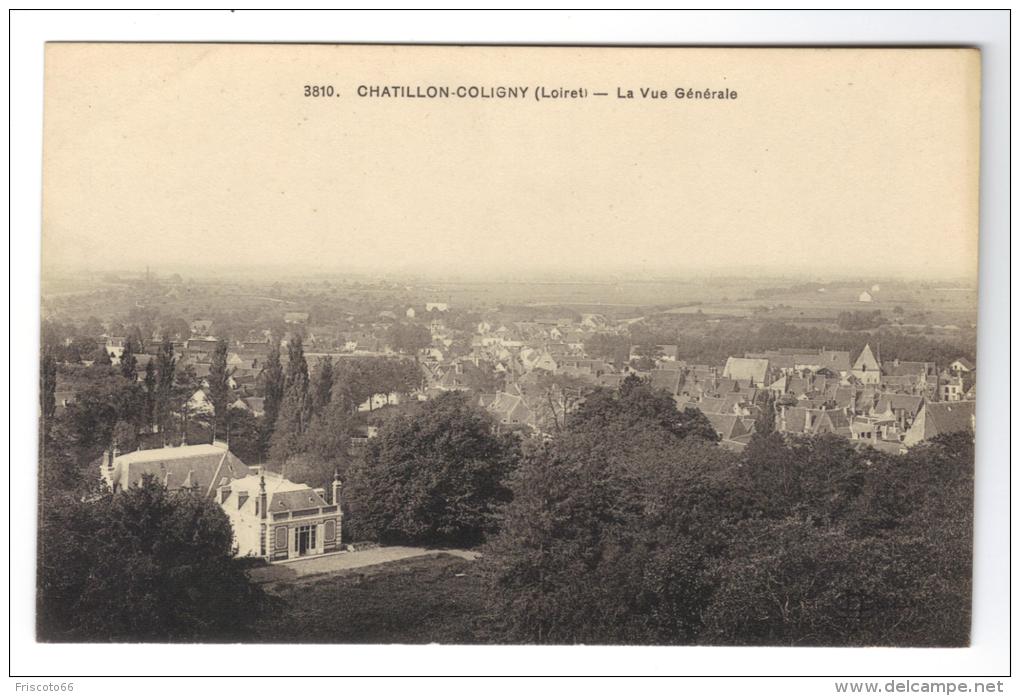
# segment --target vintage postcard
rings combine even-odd
[[[981,52],[962,48],[878,49],[55,43],[45,47],[37,640],[44,642],[854,646],[967,646],[970,640],[976,374]]]

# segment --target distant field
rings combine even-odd
[[[899,315],[894,310],[901,308],[904,321],[940,325],[952,324],[964,328],[976,322],[977,310],[977,295],[973,289],[929,287],[917,284],[898,284],[872,293],[872,302],[861,302],[858,298],[865,287],[840,287],[829,289],[825,292],[811,291],[740,300],[709,301],[699,305],[678,307],[665,312],[675,314],[701,314],[725,317],[757,316],[762,319],[793,322],[834,322],[840,312],[880,310],[889,320]],[[923,312],[923,321],[917,317]]]
[[[477,563],[442,554],[436,556],[416,558],[348,571],[319,580],[274,585],[270,611],[258,624],[254,642],[312,643],[421,644],[433,643],[461,644],[489,642],[484,614],[484,594]]]
[[[123,321],[148,314],[189,319],[232,314],[236,317],[279,319],[288,307],[315,311],[316,321],[326,323],[346,313],[446,301],[454,309],[488,310],[498,306],[535,309],[535,315],[556,316],[561,307],[565,313],[599,312],[612,319],[629,319],[659,312],[741,318],[750,316],[769,321],[833,323],[841,311],[880,310],[889,318],[897,307],[903,311],[896,316],[908,324],[969,326],[976,323],[977,294],[975,289],[917,281],[889,281],[873,291],[871,281],[842,281],[829,284],[795,284],[790,279],[713,277],[661,279],[608,278],[604,281],[480,281],[392,283],[380,280],[374,283],[348,283],[341,281],[278,281],[253,276],[248,282],[189,281],[172,292],[166,284],[146,289],[120,282],[70,278],[51,279],[43,285],[43,317],[74,322],[90,315]],[[859,294],[867,289],[873,296],[873,302],[858,302]]]

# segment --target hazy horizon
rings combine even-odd
[[[685,269],[609,268],[597,271],[579,270],[519,269],[515,272],[495,273],[465,269],[446,270],[384,267],[335,267],[302,263],[280,264],[163,264],[145,263],[141,265],[116,263],[95,267],[80,265],[51,265],[47,270],[47,276],[52,279],[82,275],[91,276],[112,275],[138,279],[148,272],[155,280],[166,280],[177,274],[183,279],[208,280],[216,278],[227,280],[245,279],[255,281],[306,279],[334,279],[480,283],[484,282],[503,283],[531,282],[546,283],[680,282],[698,279],[745,279],[751,281],[830,282],[928,282],[976,283],[976,279],[961,275],[916,274],[885,272],[875,269],[834,269],[829,272],[788,270],[736,266],[714,269]]]

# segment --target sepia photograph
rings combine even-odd
[[[959,646],[968,644],[975,401],[979,56],[975,50],[725,50],[51,44],[47,49],[42,286],[39,638],[51,641],[216,641]]]
[[[857,648],[970,648],[975,596],[975,448],[985,444],[985,370],[978,348],[983,51],[973,46],[758,47],[215,42],[49,41],[43,49],[38,355],[19,369],[38,373],[33,629],[39,645],[231,645]]]

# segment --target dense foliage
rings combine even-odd
[[[350,522],[356,535],[388,542],[443,544],[474,544],[495,527],[494,507],[509,500],[510,491],[503,485],[517,461],[517,442],[512,436],[494,434],[491,420],[472,406],[466,396],[451,391],[430,401],[428,409],[388,421],[372,441],[363,459],[355,461],[351,468],[345,495],[350,509]]]
[[[213,501],[190,493],[170,493],[158,482],[147,478],[141,485],[116,495],[107,494],[95,499],[83,499],[71,493],[49,492],[41,513],[38,590],[38,628],[40,639],[50,641],[137,641],[242,640],[260,611],[261,595],[232,554],[232,529],[224,513]]]
[[[505,508],[500,530],[486,548],[485,561],[492,610],[504,640],[524,643],[838,645],[965,645],[969,637],[973,445],[969,435],[944,436],[898,457],[855,448],[840,438],[787,439],[778,434],[757,437],[739,456],[717,448],[700,428],[683,425],[645,385],[633,383],[614,395],[600,394],[588,400],[560,437],[528,456],[512,480],[513,501]]]

